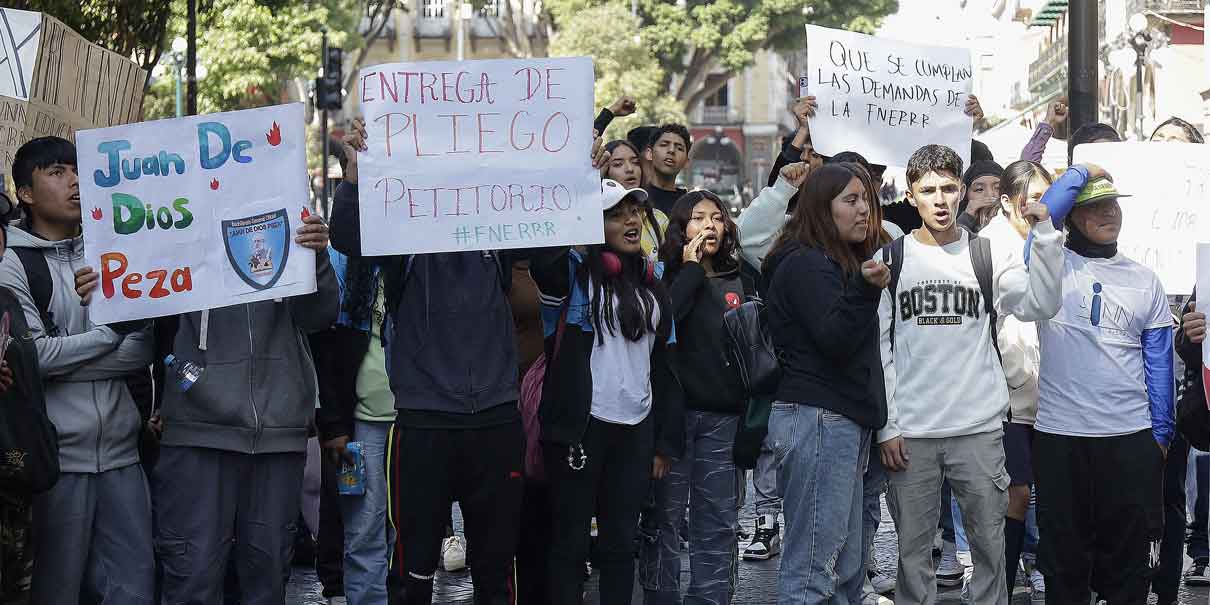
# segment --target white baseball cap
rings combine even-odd
[[[617,205],[628,196],[633,196],[634,200],[640,203],[645,203],[648,199],[648,193],[642,188],[627,189],[619,183],[611,179],[602,179],[601,184],[601,189],[602,211],[608,211]]]

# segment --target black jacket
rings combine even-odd
[[[859,273],[847,278],[840,266],[817,249],[793,244],[772,255],[767,263],[770,280],[768,307],[769,328],[782,359],[783,376],[777,395],[777,400],[806,404],[840,413],[866,428],[879,429],[885,425],[887,416],[885,390],[879,346],[879,325],[877,310],[882,291],[869,285]]]
[[[390,317],[389,338],[388,371],[397,409],[418,412],[474,414],[519,400],[516,344],[513,337],[513,320],[507,294],[511,281],[511,264],[528,253],[513,251],[464,252],[383,257],[379,259],[384,285],[385,306]],[[362,256],[357,186],[346,181],[336,189],[329,232],[333,247],[351,258]]]
[[[686,263],[673,275],[666,275],[676,326],[677,350],[673,358],[673,364],[678,376],[684,377],[685,406],[693,410],[740,415],[746,410],[747,398],[744,387],[732,360],[728,357],[726,336],[723,320],[724,313],[744,302],[746,292],[737,270],[710,278],[699,263]]]
[[[553,355],[557,331],[545,338],[545,352],[548,360],[539,411],[543,441],[559,445],[579,445],[590,421],[593,384],[590,360],[596,334],[569,322],[564,332],[558,354]],[[655,422],[655,453],[673,458],[682,457],[685,444],[683,412],[684,406],[681,385],[673,371],[667,342],[672,322],[662,318],[660,332],[656,337],[651,356],[652,409],[649,418]],[[569,250],[552,248],[533,256],[530,270],[544,300],[563,299],[571,295],[572,287]]]

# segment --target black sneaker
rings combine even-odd
[[[779,554],[781,541],[779,525],[771,515],[758,516],[755,534],[751,542],[741,555],[744,560],[767,560]]]
[[[1197,560],[1190,569],[1185,572],[1184,577],[1184,583],[1188,586],[1210,586],[1210,574],[1207,569],[1209,561],[1205,560]]]

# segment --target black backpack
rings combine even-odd
[[[749,396],[754,397],[773,394],[778,387],[782,374],[780,362],[769,332],[766,306],[760,298],[753,296],[747,301],[724,314],[724,324],[728,337],[729,355],[736,364],[741,379]]]
[[[26,338],[28,329],[20,304],[8,288],[0,288],[0,309],[10,313],[10,334],[13,339],[5,356],[13,373],[15,385],[0,396],[0,491],[21,494],[37,494],[47,491],[56,483],[60,473],[57,431],[46,413],[43,385],[39,371],[36,349]],[[21,349],[29,352],[22,356]]]
[[[993,288],[992,284],[994,271],[989,239],[980,237],[971,233],[968,240],[972,265],[980,288],[984,306],[984,311],[990,322],[992,343],[999,359],[1000,356],[997,334],[998,330],[998,317],[994,307]],[[882,248],[882,260],[888,266],[891,272],[890,282],[887,288],[890,293],[892,313],[890,327],[890,342],[892,350],[894,349],[896,320],[895,315],[897,287],[904,261],[904,241],[905,235],[896,239]]]

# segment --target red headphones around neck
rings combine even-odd
[[[620,276],[623,269],[623,264],[621,259],[615,252],[605,250],[600,253],[604,275],[611,278]],[[655,263],[651,262],[645,257],[642,258],[642,271],[644,283],[650,285],[656,281],[655,270]]]

